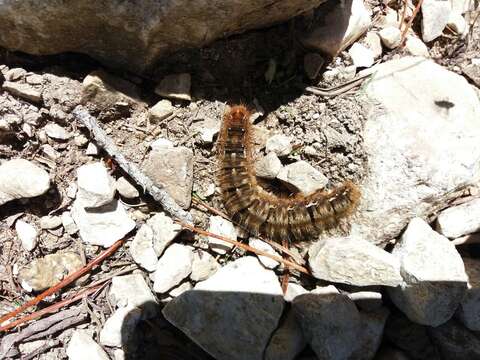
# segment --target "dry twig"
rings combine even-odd
[[[406,35],[418,13],[423,2],[423,0],[419,0],[410,19],[402,33],[401,37],[401,41],[400,44],[404,45]]]

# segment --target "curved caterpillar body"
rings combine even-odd
[[[287,240],[291,242],[304,240],[317,236],[320,232],[338,225],[339,220],[351,214],[356,207],[360,194],[356,186],[350,182],[346,182],[342,185],[328,192],[319,190],[308,196],[298,195],[294,197],[279,197],[264,190],[257,182],[253,162],[252,135],[252,127],[249,120],[250,115],[247,109],[241,104],[230,108],[224,116],[218,140],[219,171],[218,178],[225,208],[234,221],[241,225],[254,235],[262,235],[271,240],[280,241]]]

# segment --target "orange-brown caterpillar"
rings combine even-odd
[[[234,221],[238,223],[255,235],[262,235],[269,239],[281,242],[287,240],[291,242],[305,240],[317,235],[322,231],[336,226],[340,220],[353,212],[359,200],[360,194],[356,186],[350,182],[346,182],[342,185],[328,192],[319,190],[307,197],[299,194],[294,197],[279,197],[264,190],[257,182],[253,162],[252,135],[252,127],[249,120],[250,115],[248,110],[242,105],[232,106],[225,114],[220,132],[217,146],[219,157],[219,173],[218,178],[225,208]]]

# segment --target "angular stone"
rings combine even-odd
[[[24,69],[20,68],[10,68],[5,74],[5,80],[10,81],[16,81],[21,79],[24,78],[27,73],[28,72]]]
[[[142,311],[136,307],[129,306],[117,309],[107,320],[103,326],[102,330],[100,332],[100,343],[106,346],[119,347],[126,346],[129,340],[133,335],[137,325],[141,319]]]
[[[32,251],[36,247],[37,243],[37,239],[38,233],[34,226],[22,220],[17,220],[15,224],[15,228],[17,235],[21,242],[23,248],[27,251]]]
[[[472,63],[472,64],[467,65],[462,68],[462,72],[474,83],[480,88],[480,64],[476,64]]]
[[[66,353],[69,359],[70,360],[82,360],[86,359],[93,360],[108,360],[110,359],[106,352],[93,340],[91,335],[85,330],[75,330],[70,340],[66,349]]]
[[[284,295],[284,300],[288,302],[292,302],[297,296],[308,293],[309,291],[304,288],[300,285],[295,283],[288,283],[287,290],[285,294]]]
[[[237,231],[233,224],[229,221],[220,216],[211,216],[210,218],[208,231],[211,233],[231,239],[236,241],[237,235]],[[233,247],[233,244],[228,243],[216,238],[208,237],[209,246],[211,250],[219,254],[224,254]]]
[[[153,288],[156,293],[165,293],[173,287],[177,285],[190,274],[192,270],[193,254],[192,248],[181,244],[171,244],[166,250],[157,263],[154,275],[154,283]]]
[[[284,304],[281,288],[277,278],[273,272],[262,267],[254,257],[248,256],[229,263],[205,281],[198,283],[193,290],[186,292],[169,302],[162,311],[168,321],[178,328],[207,352],[217,359],[248,360],[263,360],[263,353],[272,333],[277,326],[282,313]]]
[[[424,42],[429,42],[435,39],[441,35],[448,21],[451,10],[451,5],[450,1],[436,0],[424,0],[421,7],[422,11],[422,21],[421,25],[422,29],[422,37]]]
[[[120,195],[128,199],[134,199],[138,197],[140,195],[138,190],[124,177],[122,176],[116,180],[116,188]]]
[[[393,49],[400,45],[401,39],[401,34],[400,30],[396,27],[387,27],[381,30],[380,29],[379,35],[383,44],[389,49]]]
[[[351,300],[354,301],[358,308],[362,310],[369,311],[373,311],[378,309],[382,307],[383,303],[382,298],[382,293],[375,291],[359,291],[348,294],[348,295]]]
[[[268,153],[273,152],[279,156],[285,156],[291,153],[292,151],[291,139],[283,134],[277,134],[268,138],[266,142],[266,152]]]
[[[418,38],[414,36],[407,36],[406,42],[405,44],[405,48],[410,54],[414,56],[418,56],[429,57],[429,52],[427,47],[423,42],[423,41]]]
[[[51,216],[47,215],[40,218],[40,227],[43,229],[54,229],[61,226],[62,224],[62,218],[59,216]]]
[[[73,136],[69,133],[62,127],[55,123],[48,123],[44,128],[45,132],[47,135],[49,137],[56,140],[67,140]]]
[[[356,67],[367,67],[367,68],[372,66],[374,61],[374,56],[373,51],[363,45],[359,43],[354,43],[351,47],[348,52],[352,59],[353,63]]]
[[[206,119],[196,122],[192,125],[192,130],[198,132],[203,143],[208,144],[212,143],[215,135],[219,132],[220,128],[220,123],[219,119],[211,118],[206,118]]]
[[[77,169],[77,181],[78,185],[77,200],[76,202],[86,208],[96,208],[108,204],[113,200],[116,188],[114,178],[110,175],[102,162],[97,162],[83,165]]]
[[[340,238],[331,238],[327,239],[322,247],[317,250],[313,248],[309,255],[309,264],[313,275],[318,279],[342,283],[359,286],[382,285],[389,286],[396,286],[402,283],[402,278],[400,274],[400,264],[399,260],[387,252],[367,241],[361,238],[345,237]]]
[[[456,314],[459,320],[469,329],[473,331],[480,331],[480,260],[471,258],[463,258],[463,260],[468,278],[468,289],[466,295],[461,302]]]
[[[436,228],[440,233],[449,238],[454,238],[480,231],[480,199],[475,199],[460,205],[448,208],[440,213],[436,221]]]
[[[174,99],[182,100],[191,101],[190,89],[191,85],[191,78],[190,74],[186,73],[182,73],[180,74],[174,74],[168,75],[162,79],[155,89],[155,93],[161,96]]]
[[[3,89],[14,95],[26,100],[31,101],[35,103],[40,103],[42,100],[41,92],[28,84],[15,82],[5,81],[2,86]]]
[[[165,119],[171,115],[172,113],[173,115],[174,108],[171,102],[171,101],[165,99],[156,103],[153,107],[149,109],[149,115],[150,119],[153,123],[157,123]]]
[[[220,266],[213,256],[207,252],[202,250],[197,250],[194,254],[192,265],[192,271],[189,277],[194,281],[202,281],[207,279],[217,271],[220,267]]]
[[[259,239],[255,238],[251,238],[249,241],[249,245],[254,248],[260,250],[264,251],[270,254],[279,257],[281,256],[274,250],[272,246],[265,242]],[[265,256],[259,255],[258,258],[261,263],[266,267],[270,269],[273,269],[279,265],[279,262],[276,261],[270,258]]]
[[[467,24],[463,16],[460,14],[452,11],[449,16],[447,24],[449,27],[451,29],[456,33],[459,35],[464,35],[467,29],[468,29]]]
[[[264,157],[255,162],[255,166],[256,176],[270,179],[274,179],[278,174],[282,168],[282,163],[274,152],[270,152]]]
[[[382,47],[381,40],[379,36],[376,32],[369,31],[366,35],[364,39],[364,42],[365,46],[371,50],[373,54],[374,59],[379,58],[382,54]]]
[[[185,147],[177,147],[175,148],[161,148],[151,152],[143,165],[143,169],[148,176],[157,184],[164,187],[178,204],[186,210],[190,205],[191,199],[191,194],[193,186],[193,154],[192,150]]]
[[[432,230],[426,222],[419,218],[415,218],[410,223],[394,249],[392,254],[400,260],[401,266],[401,272],[404,282],[399,287],[387,289],[394,304],[413,321],[424,325],[435,326],[441,325],[450,319],[462,300],[467,290],[467,277],[462,260],[455,247],[449,240]]]
[[[283,167],[277,176],[277,178],[289,185],[296,191],[300,192],[305,195],[308,195],[325,187],[329,180],[319,171],[305,161],[301,160]]]
[[[33,163],[23,159],[13,159],[5,162],[0,165],[0,205],[12,200],[17,199],[35,197],[43,194],[50,188],[50,179],[48,173]]]

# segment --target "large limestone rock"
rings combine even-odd
[[[70,2],[61,2],[54,0],[46,0],[40,2],[7,0],[0,3],[0,46],[33,54],[52,54],[64,52],[75,52],[87,54],[109,66],[114,66],[135,71],[142,71],[152,65],[163,55],[181,48],[200,46],[227,35],[280,22],[316,7],[325,0],[247,0],[243,1],[229,0],[197,1],[193,3],[187,0],[160,1],[156,0],[138,0],[128,1],[112,0],[100,2],[85,0]]]

